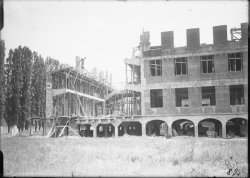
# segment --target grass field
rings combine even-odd
[[[9,176],[185,176],[227,176],[231,177],[236,172],[241,176],[248,176],[247,139],[233,139],[229,140],[225,139],[200,138],[186,137],[176,137],[169,139],[162,137],[144,137],[128,136],[116,138],[89,138],[71,137],[73,136],[58,138],[45,138],[37,136],[29,137],[8,137],[6,136],[1,138],[1,149],[4,155],[4,175]],[[239,175],[235,174],[234,177]]]

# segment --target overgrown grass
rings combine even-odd
[[[247,139],[241,139],[228,140],[220,139],[184,137],[177,137],[169,139],[161,137],[138,137],[132,136],[130,137],[108,138],[84,138],[70,137],[56,138],[14,137],[2,138],[1,146],[4,156],[4,173],[8,176],[102,176],[194,176],[232,176],[227,174],[231,166],[232,169],[238,168],[241,176],[248,176],[247,151]]]

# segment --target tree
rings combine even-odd
[[[33,52],[33,57],[34,61],[33,68],[33,72],[31,84],[32,86],[32,91],[31,96],[32,94],[32,106],[31,111],[32,109],[32,115],[43,117],[45,116],[46,94],[46,73],[44,61],[41,55],[39,55],[35,52]]]
[[[9,130],[13,125],[17,125],[15,123],[15,118],[14,118],[16,114],[16,108],[15,110],[16,105],[14,105],[14,97],[13,93],[14,87],[14,80],[13,76],[14,70],[14,52],[11,48],[9,51],[8,57],[6,60],[5,74],[6,78],[6,96],[5,107],[6,115],[5,119],[7,123]]]
[[[5,50],[5,44],[3,40],[0,40],[0,120],[2,123],[4,116],[4,102],[5,84],[4,70],[4,66]]]
[[[9,55],[6,61],[6,68],[5,72],[6,78],[6,85],[7,89],[6,96],[6,121],[9,127],[16,125],[19,130],[24,128],[25,119],[30,116],[31,109],[30,98],[30,93],[32,65],[32,53],[28,47],[23,47],[19,46],[18,48],[9,51]]]
[[[14,50],[10,49],[9,52],[8,57],[6,61],[4,73],[6,77],[6,94],[5,92],[6,100],[5,104],[6,116],[6,121],[9,128],[15,125],[18,127],[19,131],[25,128],[26,119],[33,116],[45,117],[46,99],[46,77],[50,82],[50,72],[59,66],[59,61],[49,57],[44,61],[41,55],[38,55],[37,52],[33,52],[27,47],[20,46]],[[51,68],[48,70],[49,66]]]
[[[32,67],[32,56],[33,58],[32,51],[27,47],[23,47],[22,50],[21,66],[22,80],[21,78],[20,102],[21,108],[19,128],[23,129],[24,127],[25,119],[31,116],[31,85]]]

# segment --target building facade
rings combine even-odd
[[[240,28],[236,28],[230,29],[231,40],[227,39],[228,34],[227,25],[213,26],[213,44],[200,44],[200,35],[199,28],[187,29],[186,34],[187,45],[183,47],[174,47],[174,31],[161,32],[161,46],[150,46],[150,36],[149,32],[143,32],[140,38],[140,44],[133,53],[133,58],[125,59],[126,73],[126,90],[135,91],[141,93],[141,119],[139,121],[142,125],[142,133],[149,135],[159,133],[164,123],[168,129],[168,135],[182,135],[205,136],[219,137],[236,136],[247,136],[248,132],[247,128],[248,116],[248,23],[242,23]]]
[[[133,49],[132,58],[125,59],[126,77],[125,89],[121,91],[112,89],[86,76],[70,68],[59,70],[52,73],[52,85],[47,86],[47,93],[51,102],[47,99],[48,109],[54,108],[51,114],[70,117],[74,115],[80,116],[77,122],[77,129],[81,136],[92,137],[116,137],[125,135],[150,136],[159,136],[163,135],[169,137],[182,135],[200,137],[248,137],[248,23],[242,23],[240,28],[234,28],[230,29],[231,40],[228,40],[227,25],[213,26],[213,44],[200,44],[200,33],[198,28],[186,29],[187,45],[183,47],[174,47],[174,31],[161,32],[161,46],[151,46],[150,41],[150,32],[141,33],[139,46]]]

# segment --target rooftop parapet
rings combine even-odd
[[[209,46],[210,50],[212,45],[213,50],[221,50],[233,47],[233,42],[237,43],[236,46],[241,45],[239,46],[243,46],[247,45],[248,33],[248,23],[241,23],[241,27],[236,29],[237,28],[233,28],[229,31],[233,37],[233,32],[238,29],[237,33],[240,37],[236,40],[231,40],[231,41],[227,39],[227,25],[223,25],[215,26],[213,28],[213,44],[200,44],[200,32],[199,28],[195,28],[187,29],[186,32],[186,39],[187,45],[184,47],[177,47],[179,48],[174,47],[174,32],[172,31],[161,32],[161,46],[150,46],[149,39],[149,32],[144,32],[144,37],[143,39],[141,34],[141,44],[140,45],[144,44],[143,51],[143,57],[151,57],[162,56],[170,54],[182,53],[193,52],[197,52],[204,51],[205,46]],[[147,44],[147,48],[145,48],[146,43]],[[144,43],[142,43],[143,40]]]

